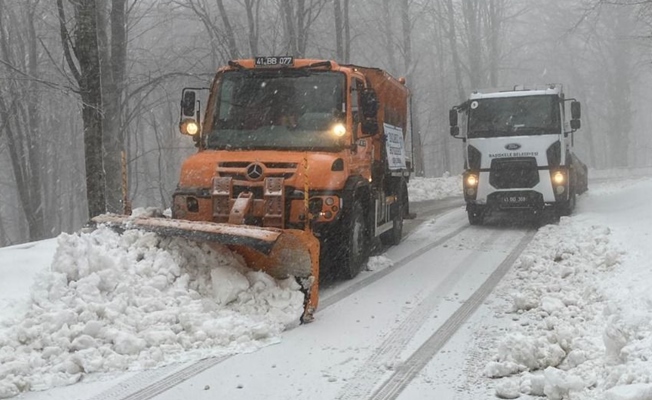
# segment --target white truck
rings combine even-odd
[[[465,103],[451,108],[449,115],[451,136],[463,139],[464,158],[463,190],[470,225],[481,225],[488,214],[498,210],[504,211],[519,210],[528,211],[541,216],[551,213],[554,218],[571,213],[575,206],[576,196],[588,190],[588,178],[587,167],[574,153],[574,133],[580,128],[581,104],[574,99],[566,99],[560,83],[529,87],[519,86],[504,90],[474,91]],[[458,113],[463,116],[458,127]]]

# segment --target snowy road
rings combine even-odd
[[[651,399],[652,383],[652,298],[649,290],[651,249],[649,199],[652,195],[652,180],[626,179],[595,184],[578,202],[576,214],[557,223],[540,227],[525,221],[513,226],[495,218],[483,227],[469,226],[460,199],[418,203],[413,209],[420,217],[406,223],[404,241],[372,258],[366,271],[352,281],[324,284],[320,306],[314,323],[283,331],[263,317],[282,319],[291,294],[258,274],[246,276],[252,286],[224,308],[211,303],[211,276],[190,277],[195,271],[213,272],[213,265],[229,265],[228,251],[209,256],[189,243],[163,241],[140,231],[119,236],[108,229],[1,249],[0,320],[4,329],[0,345],[0,398],[97,400],[196,399],[425,399],[468,400],[495,398],[605,400]],[[159,276],[164,272],[183,284],[166,288]],[[167,362],[156,365],[164,348]],[[94,310],[102,310],[101,318],[92,319]],[[206,331],[220,343],[206,341]],[[298,310],[289,322],[296,322]]]
[[[452,398],[469,374],[467,358],[465,323],[474,325],[473,318],[467,321],[531,239],[535,231],[531,227],[469,226],[458,199],[447,202],[426,202],[415,207],[420,217],[406,226],[407,237],[401,245],[389,249],[384,256],[392,260],[393,266],[363,273],[352,281],[335,283],[323,290],[321,303],[314,323],[285,332],[281,343],[247,354],[211,359],[149,371],[119,375],[116,379],[76,384],[77,388],[83,387],[85,397],[76,397],[74,386],[51,390],[49,396],[97,400],[194,399],[291,399],[299,398],[330,399],[387,399]],[[45,393],[24,394],[25,399],[41,399]],[[429,386],[427,392],[420,389],[425,383]],[[433,394],[433,380],[438,383]]]

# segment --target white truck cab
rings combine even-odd
[[[463,140],[465,170],[463,176],[464,195],[469,221],[472,225],[482,224],[485,216],[496,210],[525,210],[541,215],[547,210],[557,217],[570,214],[574,208],[576,196],[587,190],[587,168],[575,155],[573,149],[573,135],[580,127],[581,106],[579,102],[572,99],[565,99],[561,84],[529,87],[517,86],[508,90],[474,91],[466,102],[451,109],[449,115],[452,136]],[[463,116],[458,127],[458,113]]]

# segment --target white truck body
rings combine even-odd
[[[538,215],[549,209],[557,216],[570,214],[575,204],[575,196],[586,190],[586,167],[573,153],[573,135],[580,125],[579,119],[580,109],[579,102],[572,101],[573,112],[567,112],[569,101],[565,99],[561,85],[548,85],[541,88],[515,88],[508,91],[494,91],[474,92],[467,101],[451,110],[451,134],[464,140],[465,169],[464,178],[464,193],[470,224],[481,224],[485,215],[497,210],[528,210]],[[463,115],[461,128],[457,126],[458,112]]]

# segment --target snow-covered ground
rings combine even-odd
[[[62,235],[58,239],[0,249],[0,398],[9,398],[23,392],[70,384],[96,372],[146,369],[218,355],[250,352],[283,339],[282,330],[295,327],[301,313],[302,295],[293,281],[277,281],[264,274],[245,271],[239,259],[226,250],[212,251],[178,239],[161,239],[152,234],[133,232],[120,236],[104,228],[91,233]],[[473,385],[505,398],[524,398],[633,400],[652,399],[652,260],[652,213],[649,208],[652,191],[652,178],[595,183],[587,194],[579,197],[577,213],[555,225],[543,226],[486,303],[491,318],[471,318],[466,324],[476,329],[466,354],[457,355],[454,364],[469,364],[470,352],[482,366]],[[411,200],[444,198],[459,193],[460,177],[413,180],[410,186]],[[368,270],[383,269],[388,260],[375,257]],[[458,393],[460,399],[483,398],[470,394]],[[438,398],[436,394],[423,392],[423,398]]]
[[[496,394],[503,398],[518,398],[520,393],[556,399],[574,399],[637,400],[652,399],[652,278],[652,212],[649,207],[652,196],[652,179],[637,179],[596,184],[580,199],[575,216],[562,219],[558,225],[548,225],[540,228],[534,239],[496,290],[491,307],[502,322],[484,326],[486,331],[479,340],[487,350],[485,354],[489,361],[483,374],[494,379]]]
[[[452,176],[446,172],[443,177],[435,178],[428,178],[412,177],[409,182],[408,189],[409,198],[411,202],[418,202],[428,200],[435,200],[453,196],[462,196],[462,177],[459,175]]]

